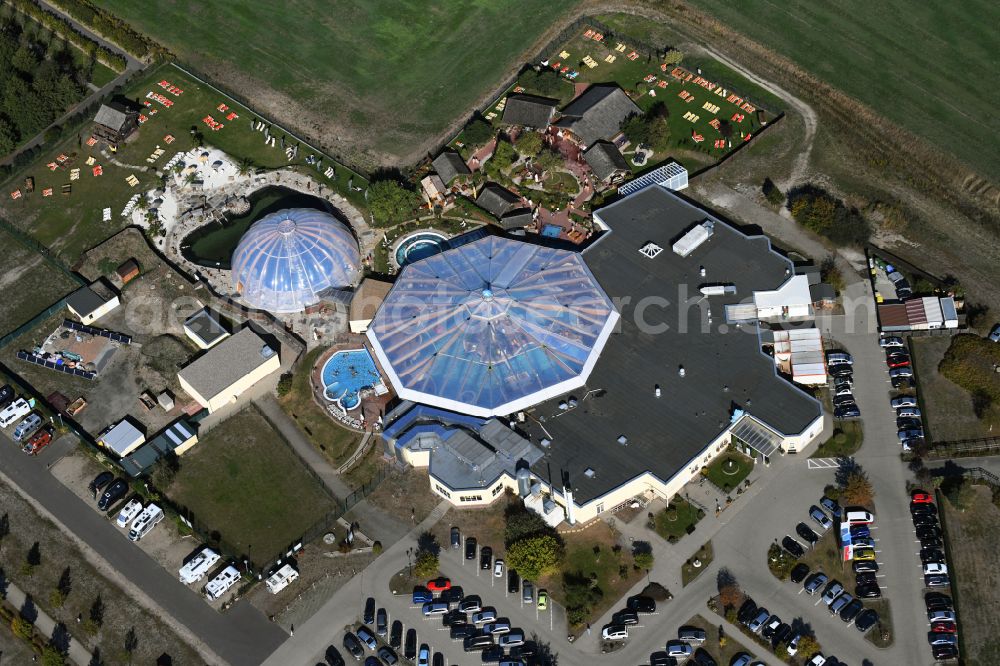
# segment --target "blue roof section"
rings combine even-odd
[[[353,286],[360,274],[361,259],[358,244],[347,226],[328,213],[312,209],[286,209],[268,215],[255,222],[242,237],[233,255],[231,280],[234,288],[251,307],[277,313],[297,312],[320,301],[322,292]]]
[[[368,337],[401,398],[484,416],[510,413],[583,384],[617,319],[617,312],[578,253],[535,245],[497,236],[487,236],[406,266],[369,327]]]

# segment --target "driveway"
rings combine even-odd
[[[114,525],[81,501],[77,496],[47,471],[49,467],[72,443],[70,438],[63,438],[35,457],[25,456],[4,434],[0,439],[0,470],[5,481],[31,497],[33,502],[51,515],[64,531],[72,534],[89,551],[117,573],[127,590],[130,585],[139,589],[129,591],[134,597],[138,592],[148,598],[139,602],[161,617],[171,618],[170,622],[181,635],[192,634],[224,661],[233,664],[258,664],[279,645],[286,634],[246,601],[241,601],[225,613],[216,612],[194,591],[179,583],[175,573],[167,571],[145,553],[123,538]]]

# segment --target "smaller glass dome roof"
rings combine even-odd
[[[251,225],[238,244],[231,262],[231,278],[234,289],[249,306],[276,313],[298,312],[319,302],[323,291],[353,286],[360,274],[360,255],[357,243],[347,226],[328,213],[312,209],[286,209],[267,215]]]

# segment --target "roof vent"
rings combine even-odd
[[[678,375],[683,378],[686,374],[685,368],[681,365],[678,370]]]
[[[566,411],[569,407],[568,403],[565,401],[561,401],[558,405],[558,409],[562,411]]]
[[[544,438],[540,440],[540,445],[544,448],[549,448],[551,445],[551,440],[547,439],[548,438]]]
[[[648,242],[639,249],[639,252],[645,256],[650,259],[654,258],[663,251],[663,248],[659,246],[652,242]]]
[[[596,473],[594,469],[589,467],[585,469],[584,474],[587,478],[591,478],[591,479],[596,477]]]
[[[617,438],[617,442],[621,445],[623,446],[627,446],[628,444],[628,438],[624,435],[622,435]]]
[[[260,354],[262,358],[267,359],[271,358],[276,352],[269,346],[265,344],[260,350]]]

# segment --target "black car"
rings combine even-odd
[[[485,648],[481,655],[481,663],[498,663],[504,657],[504,650],[502,646],[492,645]]]
[[[460,530],[457,526],[453,526],[450,531],[450,541],[452,549],[458,549],[461,544],[461,534]]]
[[[343,642],[343,647],[356,659],[360,659],[364,654],[364,650],[358,638],[351,632],[347,632],[344,637]]]
[[[713,657],[703,648],[698,648],[693,655],[694,663],[700,666],[717,666],[717,663]],[[677,663],[675,658],[674,663]]]
[[[893,388],[898,390],[912,388],[914,384],[913,385],[912,377],[897,376],[891,378],[891,384]]]
[[[480,595],[469,595],[460,602],[458,608],[463,612],[478,612],[482,607],[482,601]]]
[[[677,661],[675,657],[671,656],[666,651],[659,651],[650,654],[650,658],[649,660],[650,666],[677,666]],[[697,657],[697,651],[696,653],[696,659]]]
[[[834,377],[849,377],[853,375],[853,368],[852,364],[840,363],[828,366],[829,373]]]
[[[401,621],[397,620],[392,622],[391,628],[389,634],[389,646],[397,650],[401,648],[402,644],[402,639],[403,625]]]
[[[773,645],[777,645],[783,642],[789,638],[792,631],[790,625],[786,623],[783,623],[777,627],[774,632],[771,640]]]
[[[807,542],[811,545],[815,545],[818,541],[819,537],[809,526],[802,522],[800,522],[796,527],[796,533]]]
[[[456,640],[464,640],[466,637],[474,635],[478,633],[478,629],[473,625],[466,623],[452,623],[449,628],[449,634],[451,639]]]
[[[404,658],[412,660],[416,657],[417,645],[417,632],[413,627],[407,630],[404,649]]]
[[[928,574],[924,576],[925,586],[930,588],[941,587],[948,587],[950,584],[950,577],[946,574]]]
[[[856,573],[856,585],[858,586],[874,584],[877,584],[877,579],[876,574],[867,572],[861,573]]]
[[[394,650],[386,646],[383,646],[378,649],[378,655],[382,662],[388,666],[394,666],[398,661],[398,657]]]
[[[939,527],[935,525],[925,525],[917,528],[916,533],[917,538],[922,541],[926,538],[941,538],[941,531]]]
[[[493,637],[489,635],[478,634],[465,638],[463,641],[463,648],[465,652],[481,651],[493,645],[494,641]]]
[[[958,656],[958,651],[956,646],[948,644],[942,645],[932,645],[932,654],[935,660],[947,660],[956,659]]]
[[[868,599],[880,598],[882,596],[880,588],[877,584],[864,584],[856,587],[855,596],[859,598]]]
[[[859,418],[861,414],[860,410],[855,403],[845,403],[835,407],[834,412],[834,417],[840,419]]]
[[[910,511],[912,515],[927,515],[936,516],[938,512],[936,507],[933,503],[916,503],[910,505]]]
[[[491,547],[487,546],[483,546],[480,550],[480,570],[490,570],[492,566],[492,556],[493,552]]]
[[[439,600],[448,603],[460,603],[464,598],[464,589],[460,586],[454,585],[448,589],[443,591],[440,595]]]
[[[9,403],[13,401],[14,396],[14,392],[11,386],[6,383],[0,390],[0,409],[6,407]]]
[[[805,552],[801,545],[787,534],[782,540],[781,544],[793,557],[798,558],[804,556]]]
[[[477,541],[475,537],[467,537],[465,544],[465,560],[474,560],[476,557],[477,545]]]
[[[951,597],[945,594],[938,592],[928,592],[925,596],[925,602],[928,612],[939,610],[953,610],[953,603]]]
[[[936,536],[927,536],[919,539],[921,545],[921,549],[938,549],[943,548],[943,542],[941,538]]]
[[[364,666],[384,666],[380,660],[375,656],[367,656],[364,662]]]
[[[625,609],[627,610],[621,610],[613,615],[612,623],[630,626],[637,625],[639,621],[638,613],[634,611]]]
[[[864,608],[862,602],[856,598],[852,600],[840,610],[840,616],[843,621],[849,623],[855,619]]]
[[[454,624],[468,624],[468,614],[457,609],[456,610],[452,610],[442,616],[442,622],[444,626],[450,626]]]
[[[927,527],[927,526],[934,527],[938,526],[938,520],[936,516],[927,514],[917,514],[912,517],[914,528]]]
[[[363,623],[369,625],[373,624],[375,620],[376,606],[376,600],[372,597],[368,597],[365,604],[363,615]]]
[[[922,422],[918,419],[911,417],[901,417],[897,419],[897,430],[922,430]]]
[[[923,548],[920,552],[921,564],[938,563],[942,564],[946,562],[944,553],[938,548]]]
[[[341,654],[333,645],[329,645],[326,650],[324,655],[326,663],[326,666],[345,666],[345,662]]]
[[[870,573],[878,572],[879,566],[876,561],[863,561],[855,560],[852,565],[854,573],[865,573],[872,572]]]
[[[872,609],[866,609],[857,616],[855,622],[855,626],[860,632],[865,633],[878,623],[879,619],[878,613]]]
[[[758,608],[755,602],[748,597],[743,603],[737,613],[737,621],[742,624],[746,625],[748,623],[756,616]]]
[[[641,595],[631,596],[627,601],[626,607],[639,613],[654,613],[656,610],[656,604],[655,600],[649,597]]]
[[[833,403],[835,406],[856,405],[856,402],[854,396],[850,394],[833,397]]]
[[[117,501],[121,499],[127,494],[129,487],[127,482],[122,479],[116,479],[104,492],[98,501],[97,505],[100,510],[105,511],[111,508]]]
[[[508,593],[515,594],[520,590],[520,579],[518,573],[513,569],[507,569],[507,589]]]
[[[527,640],[522,645],[511,647],[509,651],[509,656],[516,659],[524,657],[532,657],[538,654],[538,645],[535,641]]]
[[[388,617],[386,609],[382,608],[379,608],[376,615],[376,632],[378,635],[383,637],[387,635],[388,631]]]
[[[114,474],[110,472],[106,471],[99,474],[88,484],[88,488],[91,493],[96,496],[97,493],[101,491],[115,479]]]
[[[794,583],[801,583],[809,573],[809,566],[803,563],[799,563],[790,571],[790,580]]]

